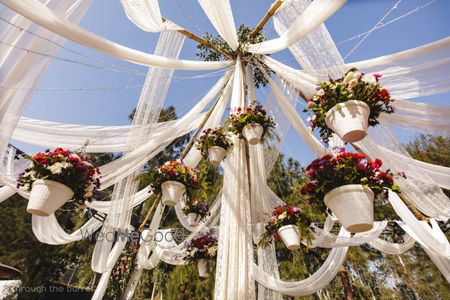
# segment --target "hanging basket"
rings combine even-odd
[[[201,216],[195,213],[189,213],[187,216],[187,221],[188,225],[193,227],[197,226],[200,220],[201,220]]]
[[[329,110],[326,115],[325,121],[328,127],[334,131],[342,140],[348,143],[352,143],[360,141],[367,135],[368,121],[370,113],[370,108],[366,103],[356,100],[350,100],[343,103],[339,103]]]
[[[300,239],[298,227],[294,225],[287,225],[283,226],[278,229],[278,233],[281,238],[286,246],[289,250],[296,250],[300,248]]]
[[[258,144],[260,142],[263,132],[263,128],[260,124],[256,123],[252,123],[245,126],[242,131],[242,135],[245,137],[249,144],[254,145]]]
[[[200,278],[208,278],[209,276],[208,268],[208,264],[206,259],[199,259],[198,263],[197,264],[199,275]]]
[[[35,181],[32,186],[27,208],[27,212],[40,216],[48,216],[53,213],[65,203],[73,197],[74,193],[70,188],[63,184],[55,181],[49,180],[44,180],[40,179]]]
[[[217,167],[222,161],[225,158],[226,154],[226,150],[221,147],[215,146],[213,146],[208,149],[208,158],[210,163],[213,167]]]
[[[185,186],[181,183],[176,181],[167,181],[163,183],[162,183],[161,187],[162,193],[162,203],[167,206],[172,206],[176,205],[178,201],[179,201],[185,192],[186,190]]]
[[[347,231],[354,233],[367,231],[373,228],[374,214],[373,202],[374,198],[374,194],[372,190],[359,184],[351,184],[339,187],[332,190],[325,195],[324,200],[327,207],[331,209],[334,214]]]

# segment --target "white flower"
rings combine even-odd
[[[284,212],[278,216],[278,219],[281,220],[287,217],[287,212],[286,211]]]
[[[366,83],[371,84],[376,84],[377,82],[376,77],[374,75],[370,74],[367,74],[363,75],[361,80]]]
[[[316,94],[320,96],[324,95],[325,93],[323,89],[320,89],[316,91]]]
[[[361,73],[357,71],[353,71],[355,72],[349,72],[344,78],[343,83],[346,84],[347,84],[353,80],[357,80],[356,81],[361,77]]]
[[[56,163],[52,165],[47,167],[48,170],[53,174],[59,174],[61,173],[63,168],[63,164],[59,162]]]
[[[352,79],[348,84],[348,89],[353,89],[358,83],[358,79]]]

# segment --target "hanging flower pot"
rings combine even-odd
[[[199,201],[196,199],[189,199],[186,204],[183,208],[183,212],[187,215],[187,221],[190,226],[197,226],[201,219],[208,214],[208,206],[207,202],[203,201]]]
[[[193,227],[197,226],[201,218],[202,217],[195,213],[189,213],[187,216],[187,221],[188,225]]]
[[[222,127],[217,127],[213,129],[211,128],[205,129],[197,140],[196,144],[196,148],[201,151],[203,157],[208,159],[210,163],[213,167],[217,167],[222,161],[225,158],[227,150],[233,146],[233,144],[228,133],[224,131]]]
[[[370,188],[357,184],[349,184],[333,189],[325,195],[324,200],[325,205],[330,209],[347,231],[354,233],[367,231],[373,228],[374,216],[374,194]]]
[[[300,248],[300,236],[304,238],[309,243],[311,239],[309,229],[310,221],[302,211],[300,208],[289,205],[283,205],[276,207],[272,213],[270,220],[265,227],[266,231],[262,236],[260,240],[259,245],[263,247],[270,243],[278,236],[289,250],[296,250]]]
[[[248,142],[249,144],[254,145],[258,144],[260,141],[263,134],[263,127],[259,124],[255,123],[253,124],[249,124],[244,127],[242,131],[242,134]]]
[[[169,161],[160,166],[154,175],[154,179],[150,186],[151,191],[157,194],[161,192],[161,199],[163,204],[169,206],[175,206],[185,193],[189,199],[197,191],[198,191],[204,188],[202,181],[197,176],[198,171],[184,164],[182,161],[177,160],[175,161]]]
[[[53,213],[59,208],[66,202],[71,199],[74,195],[73,190],[67,186],[58,182],[50,180],[36,180],[32,185],[32,187],[27,207],[27,212],[37,215],[42,216],[48,216]]]
[[[268,115],[261,105],[253,104],[244,109],[240,107],[233,109],[226,122],[229,131],[240,137],[244,137],[250,145],[255,145],[274,135],[274,129],[276,125],[272,117]]]
[[[58,148],[53,151],[47,150],[32,157],[27,157],[32,161],[32,165],[19,175],[17,182],[17,188],[25,187],[30,193],[27,211],[30,213],[42,216],[47,216],[53,213],[66,202],[72,198],[83,202],[99,198],[100,194],[99,190],[100,186],[99,172],[98,168],[94,167],[88,158],[81,154],[68,151],[61,148]]]
[[[199,259],[197,263],[197,265],[200,279],[201,278],[208,278],[209,276],[208,267],[208,263],[206,259]]]
[[[294,225],[286,225],[284,226],[283,226],[278,229],[278,233],[284,243],[289,250],[296,250],[300,248],[300,239],[298,227]]]
[[[186,191],[186,187],[182,183],[175,181],[167,181],[163,183],[162,183],[161,187],[162,193],[162,203],[167,206],[172,206],[176,205]]]
[[[216,146],[212,146],[208,151],[208,159],[212,166],[215,167],[216,167],[222,162],[226,155],[226,150],[221,147]]]
[[[367,134],[368,122],[370,114],[370,109],[368,105],[362,101],[350,100],[343,103],[340,103],[336,105],[327,112],[325,119],[327,126],[332,130],[344,141],[348,143],[353,143],[362,140]]]
[[[312,129],[317,128],[323,141],[327,143],[334,132],[346,142],[353,143],[362,140],[367,134],[367,130],[368,126],[376,126],[381,113],[389,114],[394,113],[393,100],[388,91],[382,87],[379,82],[380,74],[364,74],[360,72],[355,68],[351,68],[342,78],[319,83],[315,93],[307,100],[308,107],[303,111],[311,113],[308,119]]]
[[[362,154],[347,152],[342,148],[340,152],[335,156],[328,154],[311,162],[306,169],[307,183],[301,188],[301,193],[306,196],[310,202],[314,201],[326,211],[327,206],[335,215],[346,230],[353,233],[362,232],[369,230],[373,227],[374,215],[374,207],[373,202],[375,197],[382,193],[386,193],[390,190],[396,192],[400,191],[398,187],[394,185],[393,174],[389,172],[385,172],[379,169],[382,165],[382,161],[378,159],[371,161]]]

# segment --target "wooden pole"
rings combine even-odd
[[[265,15],[260,21],[247,38],[247,41],[256,36],[262,29],[268,21],[274,14],[277,10],[283,3],[283,1],[281,0],[276,0],[271,6],[269,10]]]
[[[220,53],[229,58],[234,59],[233,55],[229,53],[226,51],[219,49],[214,45],[209,42],[203,38],[194,34],[187,30],[183,28],[178,30],[177,31],[190,39],[191,39],[203,45],[213,49],[214,50],[219,53]],[[163,18],[163,22],[166,22],[166,20],[167,19]]]
[[[147,222],[152,215],[156,207],[159,202],[159,196],[158,194],[154,201],[152,205],[148,211],[144,220],[139,227],[139,231],[142,232],[144,229],[144,227]]]

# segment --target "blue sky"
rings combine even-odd
[[[136,105],[144,77],[88,67],[63,61],[56,60],[40,84],[40,88],[45,89],[36,92],[24,113],[25,116],[46,120],[71,123],[99,125],[118,125],[129,124],[127,115]],[[364,42],[346,61],[357,61],[380,56],[415,47],[449,36],[450,28],[450,1],[439,0],[417,12],[372,33]],[[95,0],[80,25],[100,35],[129,47],[152,53],[156,44],[158,34],[143,32],[127,19],[119,2],[115,0]],[[398,0],[351,0],[325,23],[342,55],[346,55],[360,39],[345,43],[340,42],[372,28]],[[198,4],[197,0],[160,0],[162,15],[196,34],[201,35],[205,32],[216,33]],[[203,79],[176,78],[173,82],[165,105],[175,105],[177,112],[180,116],[190,109],[194,104],[214,83],[219,76]],[[252,27],[257,23],[273,2],[266,0],[231,0],[236,25],[244,23]],[[306,164],[313,158],[312,154],[298,137],[291,131],[282,150],[286,155],[296,157]],[[83,53],[145,74],[146,68],[111,58],[69,41],[66,47]],[[431,1],[429,0],[403,0],[389,16],[386,22]],[[195,59],[195,44],[187,39],[180,57],[187,59]],[[294,67],[299,67],[287,50],[272,56]],[[50,91],[46,88],[115,88],[107,91]],[[441,104],[447,103],[448,94],[417,100]],[[84,58],[62,50],[58,56],[74,60],[89,62]],[[176,71],[175,76],[182,77],[200,75],[206,72]],[[271,22],[264,28],[268,38],[277,37]],[[20,143],[15,143],[28,152],[36,152],[39,148]],[[259,91],[259,99],[264,100],[264,91]],[[401,140],[406,140],[408,135],[400,133]]]

